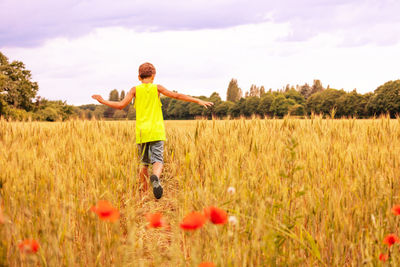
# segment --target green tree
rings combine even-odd
[[[170,105],[168,112],[171,116],[177,119],[188,119],[190,115],[189,113],[188,104],[190,103],[186,102],[173,100],[177,101],[172,105]]]
[[[117,89],[112,89],[114,90],[110,91],[109,97],[109,101],[119,101],[119,94]]]
[[[374,115],[374,113],[370,108],[369,104],[371,103],[371,100],[374,95],[373,91],[362,95],[363,99],[362,101],[365,105],[364,117],[369,117]]]
[[[245,102],[246,102],[244,98],[241,98],[238,102],[234,103],[236,104],[230,108],[229,113],[231,116],[236,117],[240,117],[238,116],[243,115]]]
[[[136,118],[136,111],[133,105],[130,105],[127,115],[128,120],[135,120]],[[164,117],[165,119],[165,114]]]
[[[237,81],[237,80],[232,78],[228,86],[227,93],[227,101],[235,102],[241,99],[242,97],[242,91],[239,87]]]
[[[0,94],[0,117],[1,115],[6,113],[7,104],[3,98],[2,94]]]
[[[126,95],[124,90],[122,90],[120,94],[120,97],[119,98],[121,102],[125,97]],[[126,114],[128,113],[131,103],[129,103],[123,110],[125,113]]]
[[[244,109],[243,112],[245,116],[251,116],[255,114],[257,114],[258,107],[260,102],[260,98],[256,96],[251,96],[245,99]]]
[[[338,99],[337,104],[337,113],[336,113],[338,117],[347,116],[352,116],[363,117],[367,116],[368,112],[367,111],[367,103],[368,103],[366,99],[363,95],[356,93],[358,92],[354,89],[352,92],[344,94]]]
[[[225,102],[221,102],[218,106],[215,107],[215,114],[219,117],[224,117],[228,115],[229,115],[229,111],[235,104],[234,102],[228,101],[223,101]]]
[[[304,106],[305,104],[305,100],[301,93],[297,91],[293,88],[292,88],[287,91],[286,90],[285,94],[284,94],[286,98],[291,99],[292,99],[297,103]]]
[[[162,104],[162,111],[164,119],[168,119],[169,118],[168,109],[170,103],[172,99],[173,98],[166,97],[162,95],[160,96],[160,100]]]
[[[346,94],[347,93],[343,90],[331,89],[327,89],[323,91],[321,91],[312,95],[307,99],[307,103],[306,105],[309,113],[313,112],[318,114],[321,113],[326,114],[330,114],[330,113],[333,108],[337,109],[339,104],[339,98]]]
[[[305,106],[294,102],[295,103],[291,102],[293,103],[287,103],[289,104],[288,109],[288,113],[290,113],[292,115],[302,116],[305,115]]]
[[[94,111],[98,105],[94,104],[88,104],[84,105],[78,106],[79,109],[85,110],[89,110]]]
[[[116,119],[123,119],[127,117],[127,112],[126,112],[123,110],[116,110],[113,115],[113,118]]]
[[[272,116],[273,114],[270,110],[271,105],[274,99],[274,97],[272,93],[270,91],[263,96],[261,97],[260,102],[257,108],[257,113],[261,115],[268,116]]]
[[[0,82],[1,106],[2,106],[1,110],[5,109],[5,105],[10,105],[15,108],[22,109],[29,111],[34,108],[33,100],[38,90],[38,84],[32,81],[31,71],[25,69],[25,64],[19,61],[14,61],[9,63],[8,59],[5,55],[0,52]]]
[[[65,101],[55,100],[48,100],[44,98],[37,98],[35,115],[34,119],[49,121],[64,120],[69,118],[76,113],[77,108],[70,105],[67,105]]]
[[[266,93],[265,88],[266,87],[262,86],[260,88],[260,97],[263,97]]]
[[[174,99],[170,99],[166,114],[168,114],[168,118],[175,118],[173,119],[178,118],[175,115],[175,106],[178,102],[178,100]]]
[[[114,114],[116,110],[116,109],[109,107],[107,107],[104,112],[104,117],[107,118],[113,118]],[[119,101],[119,94],[117,90],[115,89],[111,91],[109,95],[109,101]]]
[[[37,114],[39,116],[40,120],[51,121],[56,121],[59,117],[59,115],[57,111],[54,107],[45,107],[45,108],[38,111]]]
[[[311,88],[306,82],[304,85],[300,86],[300,94],[305,98],[303,99],[307,99],[311,94]]]
[[[217,92],[213,92],[209,98],[206,100],[214,103],[214,105],[210,107],[209,107],[206,109],[203,108],[203,110],[202,115],[207,117],[210,118],[215,115],[215,108],[222,102],[221,98]]]
[[[310,96],[316,93],[323,91],[324,89],[320,80],[316,79],[316,81],[315,79],[311,88]]]
[[[121,102],[125,97],[125,92],[123,89],[120,94],[119,99]]]
[[[94,115],[96,119],[100,119],[104,118],[104,113],[107,108],[107,106],[103,105],[96,105],[96,107],[94,111],[93,110],[93,115]]]
[[[400,114],[400,80],[393,81],[389,81],[384,84],[380,86],[374,91],[374,95],[371,98],[368,104],[368,108],[372,113],[377,115],[382,114],[389,113],[391,117],[395,117],[396,115]]]
[[[204,116],[204,108],[196,103],[189,103],[188,107],[189,109],[189,113],[193,119],[194,118],[197,116]],[[208,101],[208,98],[204,96],[200,96],[199,99],[206,101]]]
[[[253,84],[252,84],[249,91],[249,97],[260,97],[260,88]]]
[[[127,115],[129,108],[130,104],[128,104],[124,109],[120,110],[115,110],[114,115],[113,113],[113,118],[116,119],[123,119],[127,117]],[[119,101],[122,101],[125,97],[125,92],[126,91],[122,90],[119,96]],[[115,97],[114,95],[113,97]],[[117,92],[118,94],[118,91]]]
[[[297,104],[293,99],[287,98],[283,95],[285,94],[278,94],[274,99],[271,105],[270,110],[274,115],[281,117],[287,114],[291,108]]]

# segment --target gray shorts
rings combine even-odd
[[[138,148],[138,156],[140,159],[142,164],[146,165],[153,164],[157,162],[163,163],[163,159],[164,141],[152,141],[154,142],[149,142],[145,143],[137,144]]]

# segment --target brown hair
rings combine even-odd
[[[139,74],[140,78],[144,79],[156,74],[156,70],[153,64],[147,62],[142,64],[139,67]]]

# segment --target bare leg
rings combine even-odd
[[[143,165],[140,170],[139,176],[140,178],[140,186],[139,190],[141,194],[142,193],[147,192],[148,188],[148,176],[149,178],[148,171],[148,167],[147,165]]]
[[[153,168],[152,170],[153,174],[155,174],[159,179],[161,174],[162,173],[163,165],[161,162],[156,162],[153,164]]]
[[[160,177],[162,171],[163,165],[161,162],[155,162],[153,165],[152,173],[153,171],[153,173],[150,178],[150,181],[152,185],[153,189],[153,193],[157,200],[161,198],[163,193],[163,189],[160,183],[159,177]]]

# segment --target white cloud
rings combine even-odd
[[[39,95],[52,99],[61,99],[73,104],[96,103],[89,97],[93,94],[99,93],[107,97],[110,89],[126,90],[138,83],[137,70],[139,65],[146,61],[152,62],[157,68],[156,82],[164,85],[169,89],[192,95],[209,95],[215,90],[225,99],[227,85],[232,77],[237,78],[241,88],[247,91],[252,83],[274,89],[281,88],[287,84],[302,84],[306,82],[312,83],[312,79],[321,79],[324,85],[347,90],[357,88],[359,92],[373,91],[378,86],[386,81],[399,78],[397,65],[400,60],[400,44],[382,47],[371,44],[362,46],[340,47],[343,40],[341,33],[320,34],[306,41],[298,42],[287,42],[283,41],[292,31],[289,24],[259,23],[223,29],[187,31],[138,32],[120,27],[110,28],[99,28],[87,35],[74,39],[59,38],[49,40],[40,47],[22,48],[2,48],[2,52],[12,60],[22,60],[32,72],[34,80],[39,82]]]

